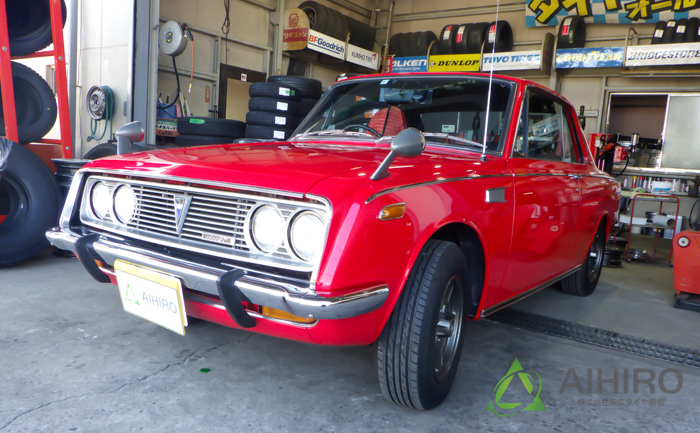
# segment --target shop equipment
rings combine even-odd
[[[687,230],[679,233],[674,237],[672,246],[674,259],[674,290],[676,291],[674,307],[677,308],[700,312],[700,232]]]

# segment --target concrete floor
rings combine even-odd
[[[338,348],[307,345],[234,330],[204,322],[192,323],[185,338],[123,312],[115,287],[94,282],[75,259],[52,257],[47,250],[35,259],[16,267],[0,270],[0,396],[0,432],[123,432],[136,431],[159,432],[199,431],[213,432],[328,431],[447,432],[451,431],[678,432],[696,431],[700,418],[700,369],[683,367],[483,321],[470,324],[456,383],[445,404],[429,412],[408,411],[388,403],[381,395],[377,381],[373,347]],[[520,309],[668,342],[699,348],[700,314],[672,309],[671,268],[666,265],[625,264],[624,269],[605,269],[598,291],[586,299],[574,298],[549,289],[517,305]],[[540,373],[543,385],[540,396],[547,410],[500,417],[486,410],[495,387],[516,357],[525,369]],[[684,380],[680,392],[665,394],[641,384],[639,391],[615,394],[610,383],[597,392],[595,375],[591,394],[586,394],[586,371],[600,368],[605,378],[613,377],[614,369],[649,368],[658,376],[666,368],[678,368]],[[582,381],[584,396],[572,387],[560,392],[568,370],[573,368]],[[511,385],[503,400],[522,401],[526,392]],[[665,379],[667,388],[675,388],[672,374]],[[619,399],[623,406],[610,406],[611,398]]]

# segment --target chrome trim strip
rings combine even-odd
[[[502,309],[514,304],[523,299],[542,290],[563,279],[573,274],[582,268],[583,265],[577,265],[577,266],[568,271],[562,273],[530,289],[500,303],[481,311],[480,317],[484,318]]]
[[[483,175],[472,175],[447,179],[441,179],[432,181],[428,181],[405,185],[386,189],[375,194],[366,199],[365,204],[368,204],[377,198],[382,196],[388,194],[411,188],[419,187],[452,182],[476,179],[502,177],[512,177],[512,174],[508,173],[503,174]]]
[[[237,288],[254,304],[273,308],[284,311],[299,317],[334,320],[355,317],[375,310],[381,307],[388,297],[389,289],[386,285],[376,286],[346,295],[332,298],[319,296],[309,291],[304,291],[290,284],[286,284],[249,275],[245,275],[236,281]],[[204,265],[139,248],[132,246],[126,247],[103,237],[93,244],[96,253],[108,264],[113,266],[116,259],[120,259],[181,278],[186,288],[218,296],[217,279],[230,268],[226,269]],[[67,230],[53,229],[46,234],[51,243],[61,249],[75,251],[75,243],[81,236]]]

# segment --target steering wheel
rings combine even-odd
[[[368,126],[361,124],[351,124],[342,129],[344,130],[342,131],[347,131],[350,129],[363,129],[369,132],[370,132],[378,138],[382,136],[379,132],[372,128]]]

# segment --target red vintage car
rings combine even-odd
[[[387,399],[416,409],[432,409],[446,398],[455,377],[468,321],[480,319],[558,281],[566,293],[585,297],[593,292],[600,277],[605,241],[619,214],[620,184],[595,167],[572,105],[552,91],[527,81],[498,76],[430,73],[377,75],[345,79],[331,86],[289,141],[244,143],[134,153],[97,160],[75,176],[60,222],[47,236],[55,246],[75,252],[88,272],[99,281],[117,284],[125,310],[184,335],[188,316],[282,338],[325,345],[377,345],[379,385]]]

